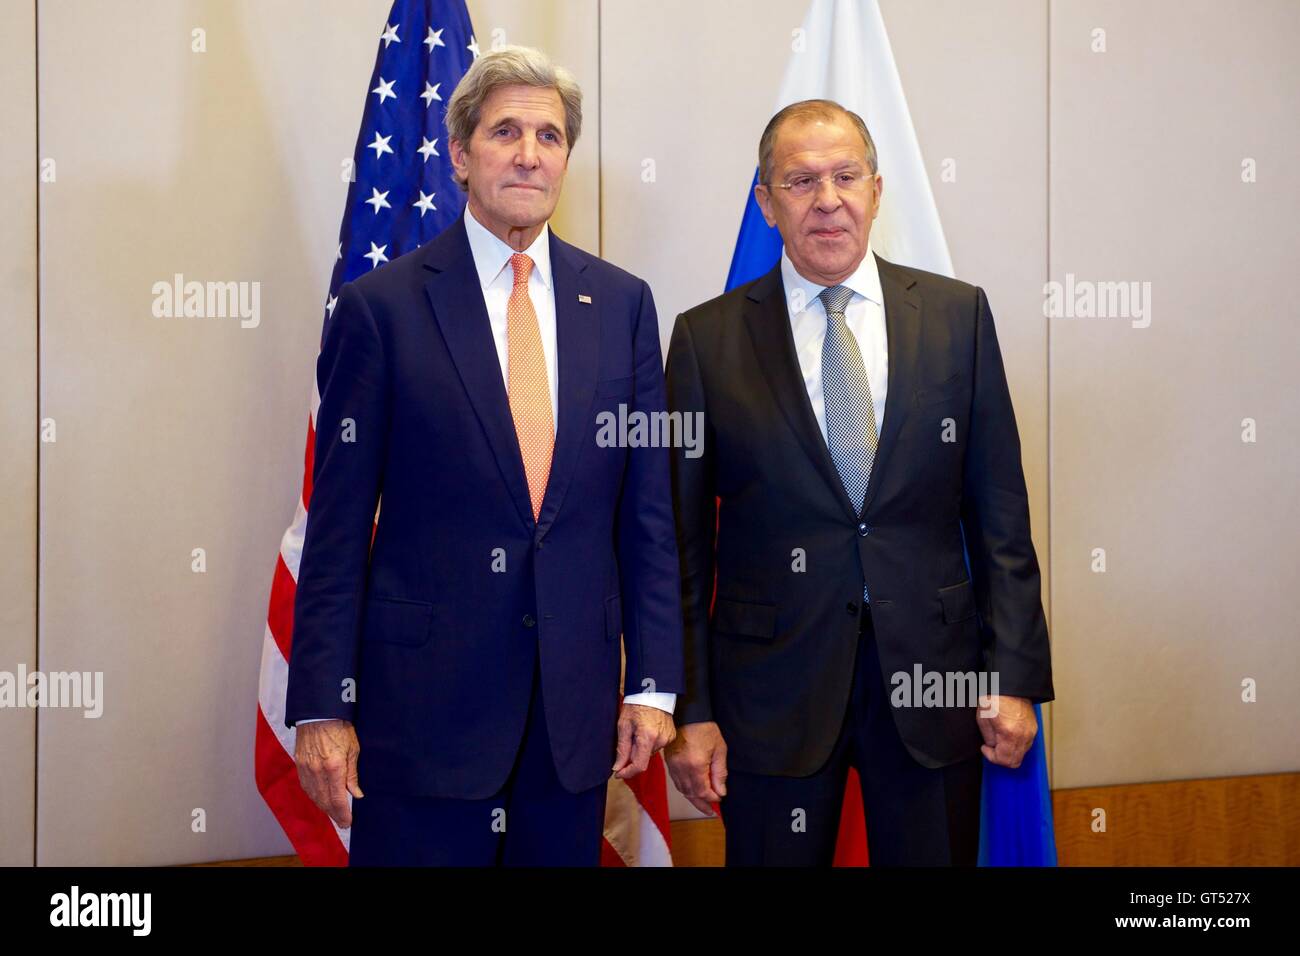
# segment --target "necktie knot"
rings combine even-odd
[[[853,294],[852,290],[842,285],[825,288],[819,295],[828,316],[838,315],[842,317]]]
[[[527,285],[533,265],[533,261],[528,255],[521,253],[514,253],[509,260],[513,269],[514,277],[513,283],[515,288]]]

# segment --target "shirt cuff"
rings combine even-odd
[[[665,711],[670,714],[674,713],[676,697],[675,693],[643,692],[625,696],[624,704],[638,704],[653,707]]]

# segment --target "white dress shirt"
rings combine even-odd
[[[888,347],[882,288],[874,254],[869,244],[867,252],[856,271],[839,284],[851,289],[853,295],[845,310],[845,321],[859,347],[869,382],[878,436],[882,434],[888,379]],[[827,313],[818,295],[827,287],[809,281],[798,273],[784,250],[781,259],[781,269],[797,358],[811,404],[824,440],[827,441],[822,373],[822,352],[827,326]]]
[[[483,226],[466,206],[465,224],[471,252],[479,279],[504,382],[508,386],[507,304],[514,286],[514,272],[509,261],[515,250]],[[549,250],[549,225],[544,225],[541,232],[524,252],[534,263],[529,279],[528,290],[538,321],[550,390],[553,421],[558,431],[557,330],[554,290]],[[672,693],[641,692],[624,696],[624,703],[646,705],[671,713],[675,710],[676,695]],[[302,724],[328,718],[298,720]]]

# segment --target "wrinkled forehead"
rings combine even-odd
[[[534,125],[549,125],[563,130],[565,115],[563,105],[558,92],[554,87],[537,87],[519,84],[513,84],[495,88],[485,100],[480,118],[480,125],[494,126],[508,120]]]
[[[853,165],[868,169],[867,147],[857,129],[844,117],[831,121],[819,118],[789,121],[780,126],[773,147],[772,160],[775,170],[780,171],[796,168],[814,170],[831,170]]]

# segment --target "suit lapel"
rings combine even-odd
[[[525,526],[533,526],[532,508],[516,433],[487,312],[469,244],[463,214],[459,220],[427,244],[424,265],[431,273],[424,284],[437,323],[473,408],[483,428],[503,479]]]
[[[550,249],[557,329],[558,423],[553,459],[538,523],[538,534],[544,534],[554,520],[562,504],[593,421],[591,413],[597,375],[600,344],[598,310],[603,304],[593,295],[590,279],[586,274],[587,263],[573,252],[572,248],[557,238],[552,230],[550,234]],[[579,303],[579,294],[589,301]]]
[[[763,376],[772,392],[776,403],[811,461],[845,511],[856,520],[856,516],[817,422],[798,362],[779,264],[757,281],[748,292],[744,315]]]
[[[921,305],[919,296],[914,289],[915,279],[893,264],[876,256],[882,288],[888,345],[888,383],[883,422],[865,501],[864,514],[868,513],[882,479],[884,469],[889,460],[903,422],[910,409],[915,385],[915,371],[919,352]]]

